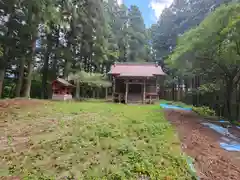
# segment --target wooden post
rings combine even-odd
[[[114,96],[116,88],[115,85],[116,82],[114,81],[116,81],[114,76],[113,79],[113,85],[112,96],[112,100],[114,103]]]
[[[125,98],[125,104],[129,103],[128,102],[128,97],[129,85],[128,81],[126,81],[126,85]]]
[[[159,100],[159,96],[160,88],[158,90],[158,77],[156,77],[156,90],[157,96],[157,100]]]
[[[95,99],[96,95],[95,97],[95,90],[96,89],[92,88],[92,95],[93,97],[91,98]]]
[[[107,101],[108,97],[108,88],[106,86],[105,91],[105,98]]]
[[[121,104],[121,100],[122,96],[119,92],[118,94],[118,103]]]
[[[146,92],[146,80],[144,78],[143,91],[143,102],[145,105]]]
[[[100,90],[97,86],[96,88],[96,98],[99,99],[99,92]]]
[[[76,100],[79,100],[80,98],[80,83],[77,79],[76,84],[76,89],[75,96]]]

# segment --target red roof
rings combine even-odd
[[[74,85],[73,85],[67,81],[61,78],[58,78],[51,83],[53,83],[57,82],[63,85],[63,86],[70,87],[74,87]]]
[[[149,77],[153,76],[166,75],[163,71],[161,67],[162,66],[157,66],[156,64],[152,63],[117,63],[113,65],[112,66],[110,72],[107,74],[113,75],[117,75],[123,77],[131,76],[132,77]]]

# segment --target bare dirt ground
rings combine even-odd
[[[172,110],[166,110],[165,114],[167,118],[175,127],[182,143],[182,147],[185,153],[195,159],[195,167],[201,180],[240,180],[240,152],[230,152],[226,151],[219,146],[219,143],[222,136],[213,130],[200,124],[203,120],[193,113],[189,112]],[[240,137],[240,132],[233,128],[230,132],[232,132],[236,137]]]
[[[40,103],[43,103],[43,101],[39,100],[34,100],[24,99],[18,98],[20,99],[14,99],[0,100],[0,108],[1,110],[10,108],[19,108],[32,106]]]
[[[33,108],[42,103],[43,105],[43,101],[39,100],[20,99],[20,98],[18,99],[12,99],[4,100],[0,100],[0,121],[1,119],[1,118],[5,117],[11,113],[14,113],[15,110],[19,110],[20,108],[22,109],[28,107],[29,107]]]

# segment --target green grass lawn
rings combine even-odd
[[[192,179],[186,163],[185,157],[182,155],[179,141],[170,124],[165,120],[163,112],[158,105],[141,106],[139,105],[123,105],[107,103],[89,102],[80,103],[50,102],[45,105],[26,110],[19,109],[6,116],[4,120],[1,120],[0,135],[2,138],[0,146],[0,177],[5,175],[16,175],[30,179],[60,179],[64,177],[68,177],[68,179],[140,179],[146,177],[153,179],[164,180],[183,180]]]

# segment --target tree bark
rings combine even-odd
[[[236,93],[237,92],[238,93],[236,101],[237,103],[236,112],[236,116],[237,120],[240,120],[240,85],[237,85]]]
[[[58,61],[57,57],[54,57],[52,64],[51,73],[51,80],[55,80],[57,77],[57,61]]]
[[[78,101],[80,98],[80,82],[78,81],[76,81],[76,88],[75,97]]]
[[[5,68],[1,68],[0,71],[0,99],[2,97],[3,85],[3,83],[5,75]]]
[[[48,34],[47,39],[48,43],[46,51],[44,57],[44,62],[42,74],[42,99],[47,99],[48,97],[48,91],[47,84],[49,69],[49,58],[52,47],[51,42],[51,34]]]
[[[32,47],[30,57],[28,63],[28,74],[26,80],[25,88],[23,93],[23,97],[30,98],[31,86],[32,80],[32,76],[34,65],[34,58],[36,46],[36,38],[37,40],[36,36],[35,36],[32,41]]]
[[[2,96],[4,86],[3,88],[4,85],[3,84],[4,81],[6,68],[9,56],[9,48],[5,46],[3,49],[3,56],[0,60],[0,99]],[[7,36],[9,36],[9,32],[8,31]]]
[[[56,52],[55,51],[54,57],[52,62],[51,71],[51,78],[50,76],[51,81],[55,80],[57,77],[57,68],[58,56]],[[55,36],[56,36],[55,42],[56,44],[56,49],[59,49],[60,47],[60,40],[59,42],[60,34],[60,26],[58,26],[56,32]]]
[[[24,73],[25,57],[22,57],[22,58],[19,65],[18,72],[18,79],[16,87],[16,91],[15,93],[16,97],[20,97],[21,95],[22,86],[23,86]]]
[[[42,74],[42,93],[41,95],[42,99],[47,99],[48,97],[47,98],[48,94],[48,90],[47,86],[48,72],[49,68],[47,67],[49,67],[49,53],[47,53],[48,55],[46,55],[45,59],[44,57],[44,62]]]
[[[70,71],[71,66],[71,62],[68,60],[66,60],[65,62],[64,73],[63,75],[64,77],[65,80],[68,76]]]
[[[107,101],[108,97],[108,88],[105,88],[105,98]]]
[[[98,99],[99,97],[99,88],[95,88],[95,95],[96,93],[95,99]]]
[[[228,80],[226,87],[226,104],[228,117],[231,122],[233,120],[232,117],[231,103],[233,91],[233,82],[231,78],[230,80]]]
[[[91,98],[95,99],[96,95],[95,88],[92,88],[92,95],[93,97]]]
[[[172,101],[176,100],[175,99],[175,85],[176,84],[172,83]]]
[[[28,74],[26,80],[25,88],[23,93],[23,97],[30,98],[31,86],[32,79],[33,67],[33,60],[29,60],[28,65]]]

